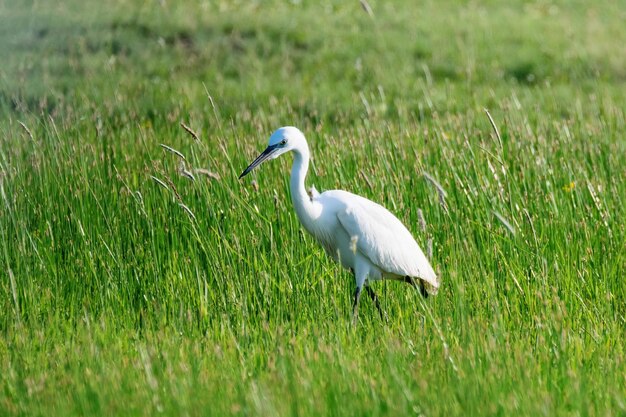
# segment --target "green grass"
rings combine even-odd
[[[419,2],[370,2],[375,15],[369,17],[357,2],[128,2],[0,2],[0,415],[488,415],[605,416],[626,414],[626,180],[626,64],[623,2]],[[385,204],[405,222],[424,248],[432,244],[432,262],[443,283],[438,296],[424,300],[408,286],[391,282],[375,284],[390,322],[382,323],[368,298],[363,300],[358,328],[351,327],[352,277],[333,263],[298,224],[288,194],[288,157],[266,165],[241,182],[237,177],[278,126],[297,124],[309,138],[314,160],[308,181],[320,190],[344,188]],[[180,159],[158,145],[169,145],[186,155],[185,169],[207,169],[218,178],[196,172],[194,181],[180,175]],[[445,206],[424,172],[446,190]],[[183,122],[200,134],[197,142],[179,126]],[[488,108],[501,135],[497,138],[484,109]],[[420,228],[418,211],[422,210],[427,229]]]

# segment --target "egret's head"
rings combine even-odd
[[[268,159],[274,159],[282,154],[295,149],[301,145],[305,140],[303,133],[295,127],[288,126],[286,127],[281,127],[273,133],[269,139],[268,147],[249,165],[239,177],[240,179]]]

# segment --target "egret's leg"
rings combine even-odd
[[[357,285],[356,289],[355,289],[353,305],[353,324],[355,325],[357,324],[358,316],[358,309],[362,288]]]
[[[377,295],[372,288],[368,285],[369,286],[366,286],[367,291],[370,297],[373,301],[380,315],[381,319],[381,320],[385,320],[383,312],[380,306],[379,300]]]
[[[355,272],[356,289],[354,294],[353,311],[353,324],[356,325],[358,318],[358,309],[361,293],[366,280],[369,269],[364,265],[359,265],[359,262],[357,260],[357,264],[354,270]]]

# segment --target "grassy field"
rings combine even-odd
[[[0,411],[0,416],[75,415],[240,415],[607,416],[626,415],[626,25],[626,3],[569,1],[455,2],[370,1],[371,15],[356,1],[119,1],[109,2],[0,0]],[[314,159],[308,182],[321,190],[343,188],[382,203],[402,219],[431,257],[443,283],[439,294],[424,301],[414,289],[392,281],[375,284],[390,321],[383,323],[369,299],[362,299],[359,326],[351,326],[352,276],[335,265],[299,225],[291,206],[288,185],[290,157],[268,164],[239,182],[238,175],[265,145],[272,130],[283,125],[298,125],[308,137]],[[181,127],[181,121],[197,133],[197,141]],[[164,148],[161,143],[182,152],[185,160]]]

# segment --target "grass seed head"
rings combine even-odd
[[[187,133],[196,141],[200,141],[198,134],[194,131],[188,126],[185,123],[181,122],[180,124]]]
[[[161,147],[167,151],[174,154],[184,160],[186,160],[185,156],[182,153],[175,149],[169,146],[164,144],[160,144]]]

